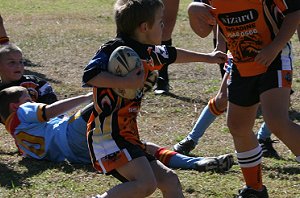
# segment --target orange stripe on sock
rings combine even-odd
[[[160,148],[156,151],[155,156],[155,157],[165,165],[168,165],[171,158],[173,156],[177,153],[176,152],[169,150],[165,148]]]
[[[211,98],[213,99],[210,99],[208,103],[210,111],[216,116],[222,115],[221,114],[225,111],[219,111],[216,106],[215,99],[216,98]]]
[[[241,168],[245,181],[247,186],[252,188],[256,190],[261,190],[263,188],[262,181],[262,175],[261,164],[258,164],[257,166],[246,168]]]

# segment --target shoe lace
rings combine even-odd
[[[187,152],[189,152],[194,149],[196,145],[195,144],[193,140],[189,139],[186,139],[182,140],[180,143],[179,141],[179,145],[181,145],[182,149],[183,149]]]
[[[275,143],[279,143],[279,140],[275,139],[277,140],[273,140],[269,139],[267,140],[263,143],[267,146],[265,147],[272,147],[273,148],[272,144]]]
[[[278,140],[272,140],[269,138],[267,139],[261,143],[262,149],[268,152],[277,153],[273,146],[273,143],[277,143],[280,141]]]

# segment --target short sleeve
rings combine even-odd
[[[282,11],[282,13],[286,15],[286,14],[294,12],[300,10],[300,1],[298,0],[274,0],[274,2],[278,8]]]
[[[152,48],[150,55],[152,58],[154,62],[154,65],[158,65],[162,64],[162,65],[174,63],[177,57],[177,52],[175,47],[163,45],[157,45]]]
[[[99,50],[97,53],[91,60],[84,69],[82,81],[82,86],[84,87],[88,87],[87,82],[103,71],[105,71],[107,70],[108,60],[109,60],[109,56],[104,53],[103,51]]]
[[[43,108],[45,108],[46,104],[38,103],[26,102],[28,103],[23,104],[18,108],[17,113],[19,118],[21,122],[43,122],[47,121],[43,118]]]

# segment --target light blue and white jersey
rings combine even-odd
[[[76,119],[81,123],[79,124],[75,122],[74,116],[70,117],[56,117],[48,121],[46,121],[43,115],[43,108],[45,108],[45,104],[27,102],[19,107],[16,113],[12,113],[6,122],[6,128],[11,133],[14,138],[19,150],[23,155],[33,157],[31,158],[49,160],[54,162],[58,162],[66,160],[76,163],[82,163],[83,161],[90,162],[89,155],[87,152],[86,159],[79,159],[70,148],[67,137],[68,131],[75,128],[85,135],[86,129],[86,123],[80,117]],[[83,149],[84,150],[88,151],[87,144],[83,135],[84,140],[81,141]],[[72,126],[74,123],[76,127]]]

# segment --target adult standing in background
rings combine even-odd
[[[179,0],[163,0],[164,6],[164,12],[163,21],[164,25],[162,39],[162,45],[172,45],[172,34],[176,21],[178,11],[179,7]],[[157,85],[154,91],[154,93],[158,95],[161,94],[168,93],[169,91],[169,82],[168,69],[168,65],[166,65],[163,69],[159,71],[159,76],[157,81]]]

